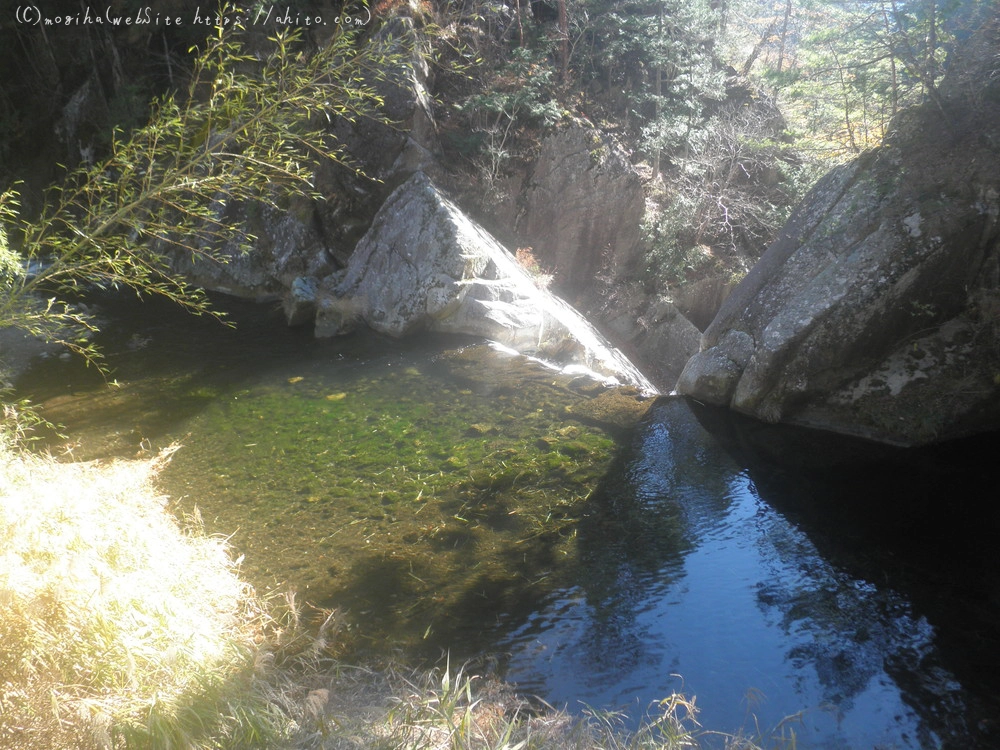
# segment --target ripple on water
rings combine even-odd
[[[968,740],[969,693],[938,646],[939,632],[878,565],[854,566],[822,540],[823,525],[803,522],[774,506],[797,507],[809,484],[790,480],[774,491],[774,477],[737,460],[703,429],[682,400],[659,401],[634,433],[606,411],[616,403],[591,381],[567,378],[480,345],[437,339],[394,342],[372,337],[320,342],[237,308],[250,322],[235,331],[163,314],[125,316],[108,331],[107,346],[117,385],[109,389],[89,372],[52,360],[29,373],[27,393],[43,403],[50,418],[66,423],[78,457],[103,454],[130,455],[182,443],[161,480],[181,513],[199,509],[209,530],[230,536],[247,574],[260,588],[295,586],[308,601],[346,610],[345,648],[401,650],[412,657],[434,657],[449,648],[455,661],[486,651],[507,654],[501,664],[521,687],[557,704],[626,707],[636,717],[654,700],[675,689],[695,695],[706,727],[777,727],[787,715],[806,710],[792,725],[805,747],[934,747],[938,737]]]

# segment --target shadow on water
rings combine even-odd
[[[730,732],[757,724],[765,730],[802,709],[793,726],[804,748],[984,748],[1000,744],[990,723],[999,714],[997,558],[992,554],[998,510],[982,507],[997,440],[983,439],[922,452],[888,450],[805,431],[771,428],[677,399],[659,399],[633,431],[596,406],[615,393],[470,341],[435,338],[390,341],[372,336],[317,342],[308,330],[287,330],[276,311],[224,299],[239,327],[233,331],[155,304],[107,303],[103,341],[117,386],[108,388],[93,371],[54,358],[37,364],[18,386],[65,426],[77,458],[146,455],[176,441],[182,445],[160,480],[179,515],[199,511],[209,531],[231,537],[246,576],[261,589],[295,587],[306,602],[344,610],[343,648],[433,660],[449,649],[454,661],[499,652],[498,668],[523,689],[558,704],[624,707],[633,718],[674,689],[696,696],[704,725]]]
[[[867,587],[894,592],[932,634],[928,643],[916,642],[885,656],[885,669],[897,682],[910,704],[920,707],[952,747],[997,747],[1000,741],[1000,557],[996,554],[1000,507],[992,499],[996,492],[995,458],[1000,450],[1000,434],[994,433],[918,449],[892,448],[804,429],[772,427],[720,409],[694,405],[694,414],[746,470],[759,496],[804,532],[825,560]],[[822,593],[805,589],[779,594],[762,587],[761,603],[781,611],[784,628],[795,628],[802,610],[825,611],[829,617],[855,623],[857,642],[877,640],[876,619],[837,601],[822,602]],[[814,649],[795,656],[829,663],[828,672],[848,683],[863,680],[841,650],[821,654]]]
[[[240,323],[234,331],[209,320],[192,319],[158,303],[104,300],[100,308],[109,316],[100,338],[116,385],[108,388],[92,369],[54,359],[41,362],[19,383],[21,392],[41,404],[45,416],[64,425],[76,458],[147,455],[176,441],[182,445],[160,478],[178,513],[200,512],[210,532],[231,535],[237,554],[245,554],[244,573],[262,589],[295,587],[309,604],[345,610],[344,647],[437,658],[446,647],[468,657],[485,649],[483,635],[503,612],[529,611],[534,593],[545,591],[572,562],[574,524],[616,451],[613,431],[571,411],[606,390],[592,381],[563,375],[469,340],[437,337],[392,341],[373,336],[317,342],[308,331],[287,330],[277,315],[234,300],[219,300]]]
[[[73,439],[70,444],[77,459],[136,455],[211,404],[226,387],[301,351],[315,351],[320,344],[306,330],[278,328],[279,312],[237,299],[218,298],[218,309],[241,324],[236,328],[210,316],[191,316],[163,300],[107,295],[92,299],[90,307],[97,315],[101,330],[95,339],[102,353],[100,364],[106,371],[67,354],[38,358],[19,380],[15,390],[43,407]],[[329,356],[338,356],[337,345],[333,345]]]
[[[993,517],[952,516],[946,524],[935,522],[956,492],[981,493],[995,441],[985,439],[928,452],[908,453],[804,431],[768,428],[723,412],[694,408],[678,398],[660,400],[591,498],[589,512],[578,525],[578,576],[549,596],[527,620],[507,620],[498,639],[508,654],[506,674],[524,689],[568,705],[621,706],[637,717],[651,702],[678,688],[696,696],[706,725],[728,731],[782,726],[777,733],[794,730],[802,747],[986,748],[996,746],[998,623],[995,566],[988,542],[996,528]]]

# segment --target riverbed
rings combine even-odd
[[[276,308],[219,298],[235,329],[152,302],[120,300],[99,303],[108,376],[59,356],[38,360],[19,383],[19,392],[40,404],[46,417],[65,426],[50,448],[77,459],[142,456],[179,445],[160,482],[178,516],[201,518],[208,532],[228,536],[246,577],[263,591],[294,589],[301,602],[343,612],[339,653],[346,658],[397,658],[416,664],[473,659],[529,692],[570,710],[623,709],[634,724],[654,701],[676,690],[695,697],[705,728],[797,738],[800,748],[994,747],[999,742],[1000,662],[998,563],[993,552],[998,511],[978,509],[998,443],[994,436],[919,453],[764,426],[675,398],[653,399],[517,356],[477,340],[424,336],[397,342],[368,334],[317,342],[306,329],[287,329]]]

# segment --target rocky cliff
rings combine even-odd
[[[950,73],[923,106],[900,114],[883,146],[826,175],[803,201],[778,238],[724,304],[702,338],[701,351],[686,364],[677,389],[699,400],[724,405],[766,421],[803,424],[905,445],[925,444],[1000,426],[1000,64],[1000,22],[991,18],[950,61]]]
[[[456,185],[443,163],[429,92],[433,80],[419,49],[422,33],[409,16],[400,16],[377,33],[375,44],[404,45],[415,50],[411,64],[376,82],[393,125],[366,121],[334,123],[334,131],[361,170],[357,173],[321,168],[316,187],[328,199],[315,205],[308,201],[282,209],[235,205],[228,220],[246,227],[256,237],[252,254],[232,247],[224,264],[179,253],[172,267],[203,287],[259,299],[282,298],[290,325],[314,323],[317,336],[339,335],[362,325],[392,336],[431,331],[478,335],[561,364],[580,365],[647,390],[671,388],[685,360],[697,347],[698,332],[680,316],[657,337],[656,355],[683,336],[682,354],[659,358],[652,382],[561,297],[539,285],[494,236],[447,196],[442,188]],[[607,285],[595,286],[594,278],[602,268],[633,269],[641,255],[639,232],[644,200],[641,182],[619,145],[584,123],[572,123],[544,138],[536,167],[497,204],[493,223],[528,230],[573,284],[563,288],[587,289],[600,299]],[[641,333],[630,329],[625,341]]]

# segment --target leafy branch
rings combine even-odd
[[[309,54],[297,29],[268,38],[265,53],[253,53],[244,29],[217,29],[195,59],[186,92],[169,94],[156,101],[148,124],[129,135],[116,130],[110,154],[102,163],[78,167],[48,193],[42,213],[33,221],[21,216],[17,190],[0,192],[0,326],[14,326],[47,341],[60,343],[94,361],[99,354],[87,339],[96,326],[83,307],[74,302],[84,288],[130,288],[138,293],[164,296],[196,314],[211,313],[206,295],[171,271],[170,252],[184,252],[225,262],[218,248],[228,244],[248,249],[254,238],[226,221],[226,206],[253,200],[274,206],[293,193],[313,194],[313,172],[318,160],[331,160],[354,170],[352,159],[327,126],[335,120],[384,119],[377,83],[406,63],[404,45],[361,39],[354,33],[340,32],[321,48]],[[18,239],[16,246],[2,232],[5,224]]]

